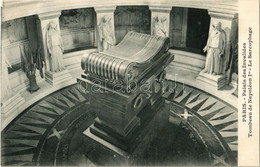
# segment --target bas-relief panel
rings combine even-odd
[[[86,8],[82,9],[78,9],[66,10],[62,11],[62,13],[59,19],[60,23],[61,35],[64,45],[65,51],[67,50],[74,49],[79,49],[83,47],[90,46],[94,46],[94,32],[95,16],[95,12],[93,8]]]
[[[12,67],[8,69],[9,73],[14,71],[18,69],[16,68],[20,68],[21,58],[21,48],[27,47],[29,46],[28,41],[27,29],[26,22],[25,18],[18,18],[20,19],[16,19],[8,21],[2,23],[2,38],[3,54],[5,54]]]
[[[125,7],[127,6],[123,6],[121,7],[117,7],[116,11],[115,12],[115,25],[118,26],[129,26],[133,25],[137,26],[137,25],[145,27],[150,26],[150,12],[148,7],[137,7],[133,6]]]
[[[13,43],[16,42],[27,39],[26,25],[25,18],[18,18],[20,19],[16,19],[8,21],[2,23],[2,39],[5,43],[4,44],[5,46]]]
[[[149,6],[120,6],[119,8],[118,6],[114,13],[115,30],[115,34],[117,43],[119,43],[121,41],[128,31],[134,31],[143,33],[150,34],[151,17],[151,13],[148,7]]]
[[[114,30],[114,20],[113,13],[105,13],[101,14],[99,13],[97,18],[98,22],[97,24],[98,40],[98,50],[100,51],[104,51],[109,49],[114,46],[115,46],[116,42]]]
[[[156,35],[165,37],[168,36],[169,32],[168,27],[167,29],[169,22],[169,18],[168,20],[166,15],[160,14],[153,12],[152,17],[151,29],[151,33],[152,35]]]
[[[94,26],[94,17],[95,13],[93,8],[87,8],[83,9],[78,9],[66,10],[62,11],[61,15],[59,19],[60,23],[60,26],[61,30],[72,29],[82,29],[93,28]]]

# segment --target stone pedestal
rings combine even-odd
[[[69,71],[67,70],[62,70],[64,71],[57,72],[53,73],[55,72],[47,71],[45,74],[45,78],[46,82],[47,82],[52,85],[54,86],[63,82],[69,81],[73,79]]]
[[[140,114],[140,118],[142,119],[141,124],[134,132],[135,133],[130,134],[126,137],[119,136],[111,131],[107,128],[97,123],[97,121],[86,130],[83,133],[85,137],[84,141],[86,145],[92,144],[95,149],[90,153],[95,154],[95,153],[99,155],[98,165],[133,165],[137,161],[141,160],[145,156],[144,153],[149,146],[154,140],[158,135],[163,128],[167,125],[169,118],[169,111],[164,107],[161,100],[161,104],[156,104],[156,107],[151,110],[147,111],[143,110]],[[93,163],[97,160],[89,158]],[[107,160],[111,160],[108,162]]]
[[[217,90],[221,89],[223,86],[227,85],[227,76],[225,75],[213,75],[206,73],[200,72],[197,78],[197,81],[206,86],[208,86]]]
[[[100,165],[121,165],[136,164],[133,162],[145,156],[145,152],[150,144],[158,135],[161,130],[168,121],[168,115],[167,111],[163,106],[164,102],[163,93],[163,83],[166,74],[165,67],[173,60],[173,56],[168,52],[169,38],[149,35],[132,32],[128,32],[123,41],[116,48],[101,53],[93,53],[83,58],[81,62],[84,72],[78,80],[78,82],[89,96],[90,107],[92,111],[96,113],[97,117],[94,123],[83,133],[86,137],[86,145],[93,145],[94,149],[86,149],[91,151],[89,159],[91,159],[93,154],[98,156],[90,160]],[[112,164],[105,161],[113,159]],[[120,53],[129,53],[129,54],[123,55]],[[136,47],[136,42],[140,46]]]
[[[8,116],[14,112],[16,112],[16,109],[25,102],[25,99],[20,95],[22,94],[19,93],[15,94],[8,99],[3,101],[2,100],[1,113],[2,120],[5,120]]]

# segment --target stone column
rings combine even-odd
[[[66,81],[71,81],[72,79],[72,77],[68,70],[65,69],[61,71],[57,72],[55,72],[51,71],[51,56],[48,50],[47,43],[47,33],[50,23],[53,23],[56,27],[55,29],[60,36],[60,29],[59,18],[61,14],[61,11],[53,11],[55,12],[51,12],[38,14],[37,25],[38,34],[39,46],[40,44],[42,51],[43,56],[44,54],[45,64],[45,81],[52,85],[55,85],[63,83]]]
[[[201,72],[200,73],[197,79],[213,86],[219,89],[228,84],[228,80],[227,77],[229,74],[230,70],[228,64],[231,57],[230,52],[230,45],[231,47],[230,37],[231,27],[232,21],[235,16],[235,12],[233,13],[226,13],[219,11],[215,11],[209,10],[208,12],[211,17],[209,32],[210,33],[211,32],[213,27],[212,28],[213,23],[221,22],[221,27],[225,34],[225,47],[224,54],[222,58],[223,62],[223,71],[221,75],[213,75]]]
[[[116,44],[115,36],[114,19],[114,12],[116,8],[116,6],[109,6],[107,7],[95,7],[96,14],[96,18],[97,28],[96,35],[97,39],[98,51],[103,51],[108,49],[112,47]],[[104,32],[103,30],[108,33],[101,33]]]
[[[172,9],[172,6],[149,6],[149,8],[151,12],[151,35],[156,35],[169,37],[170,31],[170,13]]]

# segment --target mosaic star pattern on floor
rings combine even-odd
[[[49,138],[55,137],[60,138],[65,133],[66,129],[59,129],[55,127],[60,120],[65,116],[70,113],[74,111],[79,107],[89,102],[86,95],[79,90],[76,85],[71,87],[63,89],[41,100],[30,108],[24,111],[21,116],[14,120],[2,133],[2,145],[1,149],[2,155],[2,165],[36,165],[43,145],[45,141]],[[79,112],[75,115],[80,115],[84,113],[79,113]],[[67,123],[69,126],[69,120]]]
[[[211,143],[219,143],[220,147],[222,147],[223,151],[219,148],[209,148],[215,144],[208,144],[209,149],[208,151],[212,153],[211,157],[216,161],[216,164],[227,165],[222,158],[223,161],[221,162],[219,157],[223,157],[224,154],[231,154],[225,156],[228,156],[232,164],[236,163],[237,156],[238,132],[237,134],[238,121],[237,123],[238,116],[237,109],[221,100],[207,93],[197,89],[181,83],[169,81],[166,85],[167,85],[166,92],[164,95],[167,100],[167,104],[170,105],[170,113],[172,116],[180,118],[184,124],[188,124],[191,128],[198,132],[199,137],[201,137],[206,144]],[[207,135],[205,135],[206,129],[202,129],[204,127],[208,128]],[[213,136],[208,136],[211,132]],[[199,122],[203,122],[200,126]]]
[[[88,103],[88,96],[75,85],[69,87],[56,92],[46,97],[25,110],[20,116],[10,123],[8,127],[2,132],[2,165],[63,165],[66,160],[66,165],[80,165],[69,160],[68,155],[73,155],[70,157],[76,157],[81,160],[73,160],[78,162],[85,158],[84,165],[91,165],[87,158],[81,155],[76,155],[77,151],[73,151],[69,145],[75,138],[75,132],[79,129],[85,130],[93,121],[96,116],[90,111]],[[236,163],[237,151],[237,109],[233,107],[221,100],[207,93],[192,87],[171,81],[167,81],[167,91],[164,95],[170,112],[170,121],[180,121],[183,127],[191,130],[197,139],[202,141],[206,148],[212,160],[212,165],[231,165]]]

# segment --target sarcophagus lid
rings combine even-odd
[[[106,51],[102,52],[93,52],[83,57],[81,61],[82,69],[88,74],[102,79],[106,79],[114,81],[120,81],[124,83],[134,80],[138,82],[141,79],[154,68],[154,65],[164,67],[168,64],[166,60],[170,57],[168,52],[169,46],[169,38],[165,37],[155,36],[133,32],[132,31],[127,33],[123,40],[116,46]]]

